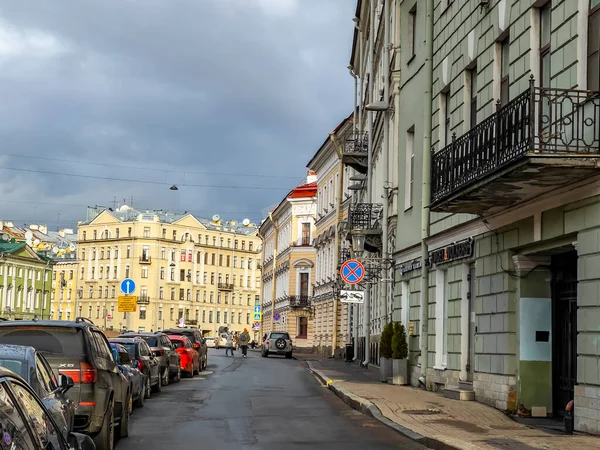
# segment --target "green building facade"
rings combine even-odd
[[[24,242],[17,242],[13,239],[8,242],[0,242],[0,285],[1,317],[7,319],[49,319],[50,306],[52,291],[52,263],[50,259],[38,253]]]

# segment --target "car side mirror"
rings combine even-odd
[[[126,364],[131,364],[131,358],[128,352],[119,352],[119,358],[118,360],[119,364],[123,365]]]
[[[97,450],[94,442],[90,436],[79,433],[73,432],[69,434],[67,439],[68,445],[69,450]]]
[[[74,386],[74,380],[69,376],[63,374],[59,374],[59,380],[58,378],[59,383],[59,387],[65,392],[67,391]]]

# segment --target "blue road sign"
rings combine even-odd
[[[261,306],[254,306],[254,308],[253,312],[256,313],[261,313]]]
[[[127,295],[131,295],[135,290],[136,289],[136,285],[134,281],[129,278],[125,278],[121,283],[120,287],[122,292]]]
[[[257,321],[260,322],[261,320],[261,313],[254,313],[253,316],[253,321]]]
[[[365,274],[365,270],[363,264],[356,260],[347,260],[342,266],[340,270],[340,275],[344,282],[351,285],[360,283],[363,279]]]
[[[275,313],[273,316],[274,321],[276,321],[276,322],[280,320],[281,318],[280,314],[279,313]]]

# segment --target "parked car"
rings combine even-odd
[[[162,385],[159,362],[146,342],[146,341],[138,337],[133,338],[113,338],[109,339],[109,343],[118,343],[124,345],[133,361],[134,366],[138,368],[145,376],[145,380],[147,385],[145,391],[147,400],[151,397],[151,388],[160,393]]]
[[[110,343],[113,355],[122,374],[126,377],[130,384],[129,390],[132,394],[130,398],[130,403],[128,407],[131,414],[134,405],[142,408],[144,403],[146,383],[144,375],[134,366],[130,356],[125,347],[120,344],[114,343]]]
[[[129,424],[128,404],[131,394],[128,389],[129,384],[118,368],[107,340],[103,333],[88,319],[78,317],[73,321],[0,321],[0,344],[17,344],[31,346],[44,355],[54,370],[73,379],[75,385],[66,393],[76,405],[73,429],[92,436],[98,450],[113,450],[115,437],[127,437]]]
[[[54,415],[49,412],[32,388],[19,376],[11,371],[0,369],[0,422],[2,426],[2,434],[1,448],[12,449],[42,449],[65,450],[95,450],[96,446],[89,436],[73,432],[69,433],[65,439],[62,433],[60,427],[54,420]]]
[[[206,369],[207,365],[207,359],[208,355],[207,346],[204,338],[199,330],[191,328],[178,328],[174,329],[169,329],[162,331],[168,335],[183,335],[189,338],[191,342],[193,347],[199,355],[200,359],[200,371]]]
[[[212,337],[209,337],[205,338],[205,341],[207,348],[219,348],[218,341],[216,338]]]
[[[226,347],[227,343],[227,333],[222,333],[218,338],[218,347]]]
[[[58,380],[44,356],[32,347],[28,346],[0,344],[0,365],[22,377],[33,389],[53,417],[66,440],[73,427],[75,404],[67,395],[67,391],[75,385],[70,377],[60,374]]]
[[[181,377],[180,358],[173,345],[165,333],[159,332],[140,332],[138,333],[131,333],[121,334],[118,338],[128,338],[139,337],[146,341],[153,353],[159,361],[160,372],[162,379],[162,386],[168,385],[171,379],[176,382],[180,381]]]
[[[293,346],[291,338],[287,332],[269,332],[265,340],[260,354],[264,357],[268,357],[269,354],[285,355],[286,359],[291,359],[293,352]]]
[[[169,335],[169,337],[180,357],[180,362],[181,370],[190,378],[199,373],[201,365],[198,352],[194,349],[190,340],[187,336],[181,335]]]

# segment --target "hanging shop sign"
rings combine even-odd
[[[429,256],[426,263],[427,267],[443,264],[458,260],[472,257],[474,253],[474,244],[475,242],[473,238],[468,238],[468,239],[447,245],[447,246],[429,252]]]
[[[404,265],[400,266],[399,271],[400,269],[400,275],[411,272],[415,270],[421,269],[422,265],[420,260],[410,263],[412,264]]]

